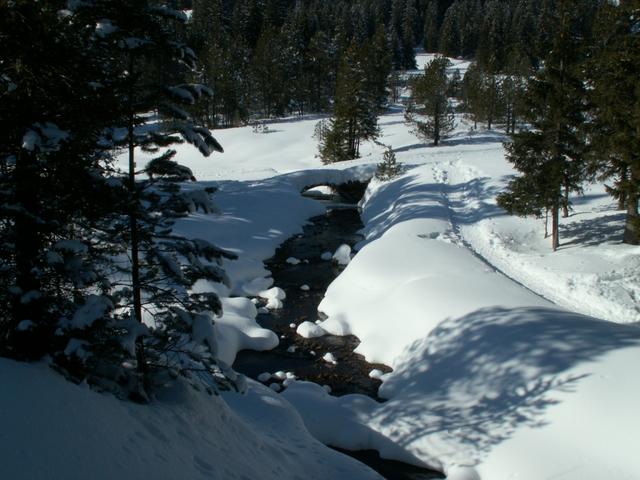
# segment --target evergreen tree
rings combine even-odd
[[[427,5],[425,11],[424,40],[423,45],[426,52],[436,52],[438,48],[438,21],[437,2],[434,0],[430,0]]]
[[[500,88],[504,113],[505,129],[507,134],[515,132],[516,127],[520,120],[524,116],[526,107],[524,100],[526,89],[526,82],[531,70],[528,57],[520,54],[514,49],[507,60],[507,65],[500,81]]]
[[[399,176],[402,172],[402,166],[398,163],[394,152],[391,147],[387,147],[383,155],[383,161],[377,165],[375,177],[382,181],[386,181],[391,180]]]
[[[379,23],[373,36],[370,42],[361,47],[361,55],[364,63],[363,67],[366,74],[366,90],[378,113],[382,112],[387,101],[388,93],[387,89],[389,81],[389,76],[391,72],[391,57],[384,25]]]
[[[456,4],[454,4],[454,7],[449,8],[445,16],[440,30],[439,47],[440,52],[447,56],[454,57],[459,56],[461,52],[460,37],[461,26],[459,24],[459,17],[457,13]]]
[[[284,59],[279,55],[275,55],[274,52],[282,53],[281,43],[280,42],[282,38],[272,26],[267,25],[262,31],[258,39],[251,64],[252,77],[263,115],[269,117],[273,114],[278,114],[283,112],[283,104],[284,94],[283,89],[285,77],[284,64]]]
[[[542,211],[550,211],[552,219],[552,246],[555,251],[559,245],[559,217],[561,208],[567,216],[570,192],[580,192],[585,173],[584,162],[584,142],[579,133],[579,127],[584,121],[584,85],[579,70],[580,60],[580,35],[576,35],[581,25],[575,9],[575,1],[563,0],[559,6],[559,17],[552,49],[544,63],[544,67],[529,84],[527,93],[533,131],[516,134],[507,150],[509,159],[521,175],[510,182],[508,191],[498,196],[498,203],[511,213],[540,216]]]
[[[451,105],[447,96],[448,82],[446,71],[450,64],[449,60],[444,57],[437,57],[429,62],[425,67],[424,75],[416,77],[411,83],[411,95],[406,114],[407,121],[414,125],[417,133],[421,136],[433,140],[433,144],[437,146],[442,138],[452,131],[454,126],[454,117]]]
[[[465,109],[470,115],[476,125],[478,121],[486,123],[490,130],[500,114],[502,96],[501,86],[496,75],[486,71],[477,63],[473,63],[469,68],[465,74],[464,83],[464,95]]]
[[[640,243],[640,221],[638,211],[638,203],[640,195],[640,85],[637,80],[640,76],[640,1],[628,0],[616,5],[607,4],[603,9],[596,25],[595,48],[587,69],[592,87],[590,92],[593,105],[593,123],[590,129],[593,153],[597,167],[603,179],[612,179],[614,184],[609,187],[610,192],[619,202],[619,207],[627,209],[623,242],[636,245]]]
[[[481,65],[484,70],[494,74],[502,70],[505,64],[506,54],[508,47],[508,34],[510,22],[508,6],[503,2],[499,0],[490,0],[485,4],[484,9],[483,20],[479,37],[479,44],[476,53],[477,62]]]
[[[415,0],[406,0],[402,20],[402,25],[401,29],[402,33],[402,67],[407,70],[416,68],[415,52],[414,49],[417,43],[416,38],[416,34],[415,23],[418,17]]]
[[[319,31],[311,38],[304,63],[305,67],[305,72],[304,81],[307,86],[307,91],[309,95],[308,102],[312,110],[317,112],[324,111],[328,108],[335,89],[335,71],[333,58],[331,54],[332,46],[330,38],[324,32]]]
[[[333,115],[325,132],[321,137],[319,146],[320,156],[325,163],[353,159],[359,157],[360,142],[377,138],[379,132],[377,124],[378,105],[368,86],[368,78],[363,54],[363,50],[352,44],[346,52],[342,60],[338,75]]]
[[[220,302],[215,294],[192,294],[188,289],[199,277],[224,282],[224,272],[210,263],[232,255],[204,242],[177,238],[170,233],[171,222],[184,204],[174,188],[163,189],[151,188],[157,181],[138,182],[135,156],[138,148],[159,155],[149,166],[151,176],[180,179],[190,176],[190,172],[170,159],[176,152],[161,150],[172,144],[186,141],[196,146],[204,156],[223,149],[207,129],[194,123],[182,106],[193,104],[207,89],[201,85],[184,83],[176,84],[166,83],[167,76],[154,73],[160,71],[175,72],[184,78],[195,71],[194,53],[175,37],[175,23],[187,20],[182,13],[147,0],[137,0],[134,4],[111,0],[97,0],[89,4],[78,4],[77,11],[85,24],[103,23],[106,27],[96,36],[92,54],[98,58],[108,76],[115,79],[110,93],[119,106],[111,120],[113,128],[104,134],[104,142],[111,140],[111,147],[125,147],[128,153],[128,171],[120,183],[112,182],[121,192],[120,198],[102,224],[103,239],[115,245],[126,245],[130,263],[116,266],[110,277],[119,279],[111,284],[108,298],[112,305],[111,322],[95,325],[85,334],[99,345],[106,332],[125,331],[120,343],[128,353],[135,356],[136,376],[130,378],[131,395],[143,400],[153,383],[155,370],[168,375],[171,371],[193,377],[196,370],[209,375],[217,365],[212,315],[220,313]],[[152,312],[153,329],[149,329],[143,322],[143,311]],[[161,116],[155,118],[149,114],[155,111]],[[128,376],[120,369],[118,375]]]
[[[36,359],[46,354],[57,356],[66,349],[69,337],[55,335],[62,317],[73,318],[89,291],[100,291],[100,266],[88,256],[97,255],[102,245],[92,245],[87,237],[95,220],[109,206],[94,199],[110,199],[109,187],[103,179],[106,151],[100,140],[103,129],[109,126],[116,104],[109,96],[110,77],[103,70],[100,60],[89,54],[93,30],[72,14],[62,17],[57,6],[50,3],[35,6],[28,0],[0,4],[0,112],[0,127],[2,131],[0,138],[0,268],[0,353],[16,358]],[[97,24],[97,32],[105,25]]]

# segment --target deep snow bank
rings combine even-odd
[[[632,450],[640,439],[640,419],[635,413],[640,380],[631,366],[640,355],[640,328],[619,325],[563,310],[499,273],[469,249],[461,232],[461,212],[455,212],[446,169],[438,162],[415,168],[393,182],[372,185],[363,204],[366,239],[360,252],[330,287],[319,309],[329,315],[321,328],[336,333],[353,332],[363,341],[357,349],[371,359],[389,362],[395,371],[384,377],[380,394],[390,400],[379,406],[353,395],[328,401],[316,387],[298,384],[286,395],[298,406],[312,432],[327,437],[318,414],[304,409],[310,397],[328,404],[324,411],[333,411],[376,432],[368,437],[373,449],[391,440],[429,465],[445,470],[451,479],[520,479],[563,478],[577,480],[607,478],[640,478],[640,463]],[[503,215],[495,208],[465,218],[468,223]],[[361,429],[352,428],[355,439],[336,435],[335,442],[362,444]],[[384,452],[400,458],[398,452]]]
[[[119,400],[70,383],[43,365],[29,365],[0,358],[0,423],[2,427],[0,434],[0,478],[16,480],[72,479],[244,479],[252,478],[271,479],[381,478],[365,466],[325,447],[308,434],[295,410],[283,399],[264,387],[251,382],[247,394],[225,394],[224,399],[193,391],[190,387],[179,385],[160,391],[157,400],[148,405],[139,405]]]

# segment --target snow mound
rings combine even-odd
[[[312,322],[308,321],[305,321],[299,325],[296,330],[296,333],[304,338],[311,338],[320,337],[325,335],[328,333],[323,328]]]
[[[395,459],[419,466],[424,464],[414,456],[388,438],[363,424],[353,413],[354,408],[363,413],[375,408],[376,402],[368,397],[360,395],[348,395],[341,397],[331,397],[324,387],[310,382],[298,381],[287,389],[282,395],[286,399],[292,403],[301,414],[307,428],[313,436],[325,444],[349,450],[376,449],[382,457]]]
[[[0,449],[4,452],[0,468],[0,479],[29,480],[54,478],[108,480],[119,478],[223,479],[228,480],[302,478],[324,479],[331,478],[380,479],[378,475],[367,467],[327,448],[309,435],[299,417],[287,401],[254,382],[249,382],[246,394],[227,393],[222,396],[207,395],[179,383],[158,391],[156,400],[146,406],[119,400],[109,395],[100,394],[82,385],[74,385],[41,364],[23,364],[0,358],[0,381],[6,394],[0,395],[0,420],[3,430],[0,440]]]
[[[279,309],[283,307],[283,301],[286,297],[284,290],[278,287],[273,287],[271,289],[259,292],[258,295],[259,296],[267,301],[266,308],[269,309]]]
[[[269,350],[275,348],[279,342],[277,335],[270,330],[261,328],[255,321],[257,313],[256,307],[249,299],[241,297],[221,299],[223,307],[223,316],[215,320],[214,328],[217,339],[219,358],[230,366],[235,359],[237,352],[244,349],[248,349],[260,351]]]
[[[329,352],[328,352],[321,358],[326,362],[334,365],[338,364],[337,359],[333,353]]]
[[[340,265],[344,266],[348,265],[351,260],[351,247],[346,244],[341,244],[336,250],[332,256],[332,260]]]

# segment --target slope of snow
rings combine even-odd
[[[94,392],[85,386],[72,384],[43,365],[32,365],[0,359],[0,380],[3,392],[0,396],[0,449],[3,453],[0,465],[0,478],[16,480],[75,479],[153,478],[162,479],[280,479],[339,478],[374,479],[380,477],[365,466],[327,448],[309,435],[300,419],[288,402],[263,386],[251,382],[246,394],[226,393],[223,398],[208,395],[179,384],[159,391],[157,399],[148,405],[138,405]]]
[[[390,400],[378,407],[350,395],[336,401],[330,406],[406,449],[414,456],[455,479],[640,478],[640,461],[634,461],[633,447],[640,438],[635,400],[640,393],[640,380],[629,365],[640,355],[640,330],[565,311],[536,294],[557,272],[548,272],[526,283],[529,289],[498,272],[490,262],[500,254],[478,254],[470,248],[487,240],[480,226],[491,222],[499,233],[518,232],[524,220],[507,217],[492,202],[499,185],[507,179],[499,173],[506,171],[501,147],[488,133],[482,142],[434,149],[420,158],[414,151],[414,167],[391,183],[372,183],[362,203],[365,238],[356,257],[330,286],[319,308],[329,316],[319,327],[334,334],[353,333],[363,341],[357,349],[370,360],[388,362],[395,370],[384,376],[380,395]],[[558,262],[540,240],[533,254],[558,270],[580,277],[574,270],[586,249],[576,247]],[[633,255],[637,250],[611,242],[599,250],[601,262],[590,264],[600,278],[620,265],[604,262],[609,256]],[[313,433],[319,420],[299,405],[304,397],[322,397],[301,384],[304,394],[285,394],[298,406]],[[604,288],[591,302],[598,305],[617,304]],[[637,278],[630,277],[616,288],[638,288]],[[531,249],[515,241],[512,250],[532,254]],[[473,165],[497,177],[481,176]],[[345,440],[339,436],[332,441],[345,444]],[[381,441],[371,438],[372,449]]]

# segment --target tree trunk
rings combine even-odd
[[[567,179],[565,179],[564,186],[564,198],[562,208],[563,214],[562,212],[562,217],[564,218],[568,218],[569,216],[569,196],[570,190],[569,183]]]
[[[128,158],[129,162],[128,183],[130,197],[129,216],[131,259],[131,284],[133,299],[132,315],[136,321],[142,323],[142,312],[140,266],[139,256],[140,242],[137,212],[139,202],[135,177],[135,139],[134,135],[135,115],[133,110],[134,86],[130,84],[129,93],[129,101],[131,102],[128,121]],[[145,387],[147,380],[143,338],[136,338],[136,351],[137,371],[139,380],[138,393],[144,397]],[[133,75],[134,67],[133,55],[129,56],[129,71],[132,79],[136,77]]]
[[[552,245],[553,251],[556,251],[560,244],[559,239],[559,205],[554,205],[551,212],[552,216]]]
[[[545,209],[545,219],[544,223],[545,227],[544,236],[545,239],[548,238],[549,234],[548,233],[548,226],[549,208]]]
[[[438,146],[440,138],[440,122],[439,109],[436,103],[436,106],[434,118],[434,146]]]
[[[35,271],[37,266],[37,259],[42,252],[43,246],[43,235],[42,226],[38,220],[41,214],[37,195],[38,181],[35,169],[37,161],[34,153],[23,150],[17,155],[15,171],[15,202],[21,207],[15,216],[15,258],[16,276],[15,280],[19,293],[12,296],[11,312],[12,320],[9,330],[9,339],[8,343],[15,357],[26,359],[37,359],[45,352],[45,339],[34,336],[25,332],[18,332],[15,328],[24,320],[30,320],[41,328],[44,320],[43,302],[36,298],[26,303],[22,303],[22,295],[32,291],[40,292],[42,285]]]
[[[625,223],[625,228],[623,238],[623,243],[634,245],[640,244],[640,218],[638,212],[638,203],[639,205],[638,195],[634,192],[630,191],[627,195],[626,201],[627,207]]]
[[[618,201],[617,208],[619,210],[625,210],[627,205],[626,198],[626,196],[622,191],[618,197]]]

